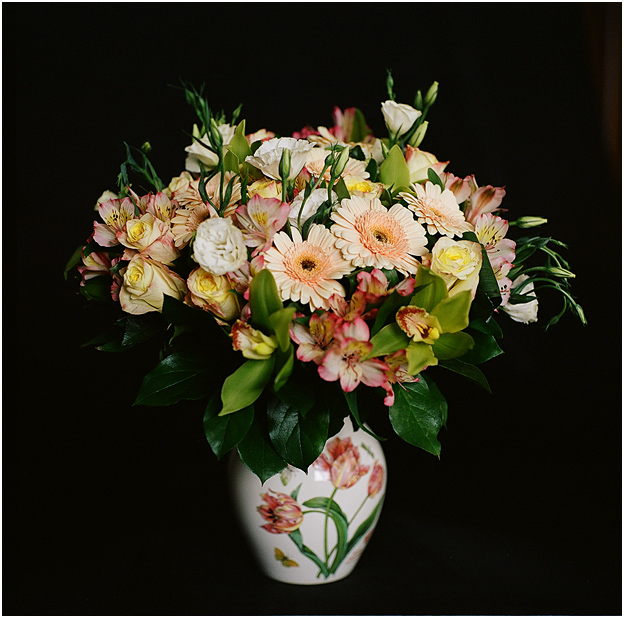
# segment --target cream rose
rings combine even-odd
[[[242,231],[233,224],[231,218],[214,217],[204,221],[197,227],[195,239],[193,245],[193,259],[203,268],[211,274],[219,276],[241,268],[247,259],[247,252]]]
[[[184,280],[161,263],[137,253],[129,263],[124,272],[122,285],[118,295],[122,308],[125,312],[137,315],[153,311],[161,312],[165,294],[181,301],[188,290]]]
[[[262,143],[253,156],[246,157],[246,161],[258,169],[265,175],[275,180],[281,180],[279,168],[280,163],[284,150],[289,150],[291,155],[289,181],[295,179],[304,167],[309,152],[315,145],[305,140],[301,140],[286,137],[284,138],[273,138]]]
[[[184,149],[188,154],[185,163],[185,169],[191,173],[201,173],[201,166],[208,170],[213,169],[217,166],[219,160],[217,154],[213,152],[204,146],[197,140],[193,140],[193,143]],[[223,147],[228,146],[235,132],[236,127],[233,127],[228,124],[221,124],[217,128],[223,139]],[[205,134],[200,137],[198,128],[194,124],[193,131],[193,135],[198,138],[204,144],[210,145],[209,137]]]
[[[431,264],[431,270],[442,277],[446,284],[449,294],[453,295],[461,291],[469,290],[474,295],[479,279],[479,274],[482,262],[482,249],[479,243],[468,241],[455,241],[446,236],[439,239],[432,249]]]
[[[386,126],[391,136],[399,136],[407,133],[417,119],[421,116],[422,112],[406,104],[401,104],[391,100],[388,100],[382,103],[382,112]]]
[[[202,309],[210,311],[224,320],[231,320],[240,315],[240,303],[237,295],[233,293],[232,286],[228,277],[214,275],[199,267],[190,273],[187,282],[191,302]]]
[[[138,219],[132,219],[126,222],[124,229],[117,234],[117,238],[122,245],[128,248],[133,249],[164,264],[171,264],[180,254],[174,244],[174,239],[169,226],[161,220],[156,218],[150,213],[146,213]]]

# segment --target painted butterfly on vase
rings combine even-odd
[[[298,567],[299,565],[298,563],[286,557],[284,553],[278,548],[275,548],[275,558],[282,563],[283,566],[288,567]]]

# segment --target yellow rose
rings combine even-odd
[[[182,278],[161,263],[137,253],[129,263],[123,275],[123,281],[119,294],[119,298],[122,308],[126,312],[137,315],[153,311],[161,312],[165,294],[181,301],[188,290]]]
[[[282,199],[282,183],[271,179],[260,179],[248,186],[247,191],[250,198],[257,194],[265,198],[275,198]]]
[[[233,292],[229,277],[214,275],[199,267],[191,272],[187,280],[187,284],[190,294],[190,298],[193,304],[205,310],[208,310],[224,320],[230,320],[240,315],[240,303],[237,295]]]
[[[443,278],[446,284],[449,295],[454,295],[461,291],[470,290],[473,297],[479,280],[479,276],[482,260],[482,249],[479,243],[468,241],[455,241],[447,237],[442,237],[437,241],[432,250],[431,263],[431,270]]]

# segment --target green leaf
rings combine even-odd
[[[458,332],[454,333],[442,333],[432,346],[434,356],[440,360],[446,360],[464,355],[467,352],[474,346],[474,341],[470,335],[464,332]]]
[[[121,346],[125,348],[129,348],[149,339],[154,335],[165,330],[165,326],[159,313],[148,313],[140,316],[128,315],[119,322],[123,322],[124,330]]]
[[[399,146],[395,144],[389,152],[385,160],[381,165],[379,169],[379,180],[383,183],[385,187],[396,187],[400,185],[410,186],[410,172],[404,156]]]
[[[259,478],[262,483],[279,473],[287,467],[287,463],[275,450],[271,444],[267,433],[256,415],[248,431],[237,447],[238,452],[242,462],[247,468]]]
[[[254,416],[254,409],[253,404],[235,414],[220,416],[219,413],[221,405],[219,394],[215,393],[211,398],[206,408],[203,420],[203,425],[206,438],[212,450],[218,459],[237,446],[244,437],[252,424]]]
[[[377,435],[371,430],[365,426],[361,418],[357,401],[357,389],[350,392],[343,391],[344,396],[349,408],[351,414],[355,420],[358,427],[379,441],[384,441],[387,439]]]
[[[440,187],[441,191],[445,191],[445,186],[441,179],[432,167],[428,167],[427,172],[428,180],[435,185]]]
[[[395,323],[391,323],[384,327],[370,339],[373,346],[372,350],[368,355],[369,358],[391,354],[400,350],[405,349],[410,342],[410,339],[404,331]]]
[[[89,300],[93,300],[102,302],[105,301],[111,301],[111,279],[107,276],[96,276],[86,281],[84,286],[80,286],[80,292]]]
[[[221,397],[223,407],[220,414],[224,415],[232,413],[245,408],[254,403],[261,394],[268,383],[275,363],[273,355],[271,358],[262,360],[248,360],[233,373],[226,378],[222,386]]]
[[[69,259],[65,266],[63,273],[64,279],[67,280],[69,272],[76,266],[82,262],[82,257],[83,247],[82,245],[77,248]]]
[[[150,372],[144,378],[134,405],[159,406],[165,406],[174,404],[183,399],[194,400],[207,396],[212,389],[211,374],[211,367],[206,358],[178,353],[174,353],[164,359]]]
[[[249,290],[249,294],[251,314],[251,322],[254,327],[260,329],[264,334],[269,335],[275,334],[270,319],[270,315],[283,308],[282,302],[280,298],[275,280],[271,272],[267,269],[263,269],[255,276],[251,282]]]
[[[455,359],[444,360],[439,362],[439,366],[466,377],[491,394],[491,389],[485,375],[474,365],[455,358]]]
[[[348,141],[351,142],[362,142],[367,137],[368,133],[368,127],[364,116],[362,112],[357,108],[355,108],[353,123]]]
[[[468,290],[443,299],[432,309],[431,314],[438,318],[443,333],[455,333],[464,329],[469,325],[469,312],[471,305],[471,294]]]
[[[479,318],[475,319],[470,322],[469,327],[473,329],[482,333],[492,335],[498,338],[503,338],[503,332],[501,328],[495,321],[491,316],[490,318],[486,320]]]
[[[245,136],[245,120],[241,120],[237,127],[233,136],[227,148],[227,150],[236,156],[237,161],[245,161],[246,156],[251,156],[252,152],[248,142]],[[235,171],[238,173],[238,167]]]
[[[472,337],[474,342],[474,347],[462,356],[462,361],[475,365],[481,364],[503,353],[503,351],[499,346],[496,338],[492,335],[485,334],[468,328],[469,333]]]
[[[165,294],[164,297],[162,311],[162,316],[170,323],[176,325],[191,326],[201,328],[212,328],[216,331],[220,329],[213,316],[208,312],[198,309],[193,308],[181,301],[171,296]]]
[[[446,423],[447,411],[447,403],[433,382],[424,378],[421,374],[418,382],[401,384],[403,388],[395,389],[395,402],[389,411],[390,421],[396,433],[404,440],[409,443],[439,457],[441,450],[441,446],[437,438],[440,430]]]
[[[408,361],[408,371],[409,375],[415,376],[427,367],[437,365],[438,361],[433,352],[431,345],[421,342],[415,342],[411,341],[406,349],[406,353]]]
[[[267,409],[269,436],[274,447],[280,456],[290,464],[306,472],[308,468],[318,457],[322,452],[328,438],[329,416],[329,410],[324,406],[314,406],[304,417],[297,408],[274,397],[269,402]]]
[[[371,332],[372,336],[376,335],[385,324],[385,323],[389,317],[394,323],[397,311],[403,306],[409,304],[411,298],[402,295],[395,291],[390,295],[379,308]]]

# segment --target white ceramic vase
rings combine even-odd
[[[307,474],[300,470],[290,467],[263,483],[243,465],[235,451],[229,460],[229,482],[236,513],[262,572],[269,577],[280,582],[308,585],[328,583],[342,579],[351,573],[369,541],[380,514],[386,487],[386,463],[380,443],[371,435],[360,429],[355,430],[347,417],[343,430],[328,441],[321,455],[309,468]]]

